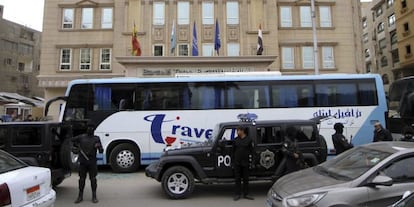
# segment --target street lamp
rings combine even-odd
[[[315,74],[318,75],[319,73],[318,55],[317,35],[316,28],[316,23],[315,6],[315,0],[311,0],[311,12],[313,36],[313,42],[314,60],[314,66]]]

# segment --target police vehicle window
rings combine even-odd
[[[410,157],[395,162],[385,169],[383,171],[384,174],[392,178],[394,182],[398,182],[413,181],[414,179],[414,168],[412,167],[414,164],[414,157]]]
[[[281,143],[282,141],[281,132],[281,128],[279,127],[274,127],[268,126],[270,127],[259,127],[256,129],[257,135],[256,134],[257,140],[257,144],[268,144]]]
[[[5,147],[6,141],[8,137],[7,134],[8,131],[7,128],[0,128],[0,148],[1,148]]]
[[[34,128],[19,128],[19,130],[13,130],[13,134],[12,145],[16,146],[33,145],[41,145],[41,137],[42,137],[41,133],[41,129],[36,127],[32,127]]]
[[[221,138],[221,140],[232,140],[237,136],[237,132],[236,128],[227,128],[223,130],[225,131],[224,132]]]
[[[297,126],[297,140],[300,142],[304,142],[315,141],[316,139],[316,134],[313,126],[308,126],[305,125],[301,126]]]

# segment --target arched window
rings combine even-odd
[[[389,84],[389,79],[388,74],[383,74],[385,75],[382,75],[383,84]]]
[[[385,23],[383,22],[382,22],[378,24],[377,28],[377,32],[380,33],[384,31],[385,27]]]
[[[388,65],[388,61],[386,56],[383,56],[381,59],[381,66],[384,67]]]
[[[370,50],[369,49],[365,49],[365,56],[366,58],[370,57]]]

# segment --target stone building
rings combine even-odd
[[[218,73],[228,71],[236,72],[259,71],[279,71],[283,74],[315,74],[314,60],[311,0],[179,0],[47,0],[45,4],[41,66],[39,80],[40,86],[45,87],[46,100],[63,95],[69,80],[84,78],[139,77],[174,76],[178,73]],[[352,0],[316,0],[315,9],[315,16],[318,44],[318,64],[320,73],[363,73],[363,63],[361,33],[361,15],[360,2]],[[137,31],[137,37],[143,53],[140,57],[132,56],[131,36],[135,24]],[[263,43],[263,55],[256,55],[259,25],[262,29]],[[198,57],[192,56],[194,27],[197,31]],[[220,43],[219,54],[215,49],[216,26],[220,32]],[[57,114],[57,106],[51,112]],[[172,45],[176,49],[171,52]]]
[[[383,78],[384,85],[387,86],[395,80],[407,76],[414,75],[414,59],[412,56],[411,48],[414,44],[414,35],[411,30],[414,26],[414,2],[403,0],[373,0],[372,2],[362,3],[362,9],[363,47],[365,59],[365,72],[370,73],[379,73]]]
[[[0,83],[0,92],[4,92],[17,93],[29,97],[37,96],[39,97],[43,97],[43,89],[40,88],[36,77],[39,73],[40,63],[40,54],[41,32],[7,20],[3,18],[3,12],[5,8],[0,4]]]

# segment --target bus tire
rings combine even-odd
[[[169,168],[163,175],[161,181],[163,190],[169,198],[174,199],[183,199],[187,197],[192,194],[193,191],[195,186],[194,176],[192,172],[188,169],[186,167],[180,166],[176,166]]]
[[[60,158],[62,165],[63,168],[67,170],[76,171],[79,169],[78,156],[80,155],[72,153],[72,149],[73,143],[70,138],[66,138],[63,142],[61,146],[60,153]]]
[[[328,150],[327,144],[325,138],[321,135],[319,135],[319,141],[321,148],[320,154],[319,158],[320,158],[319,162],[321,163],[325,161],[326,161],[327,158]]]
[[[138,168],[140,165],[140,153],[138,149],[134,146],[131,144],[126,143],[122,143],[114,147],[110,154],[110,164],[113,171],[119,173],[126,173],[135,172]]]

